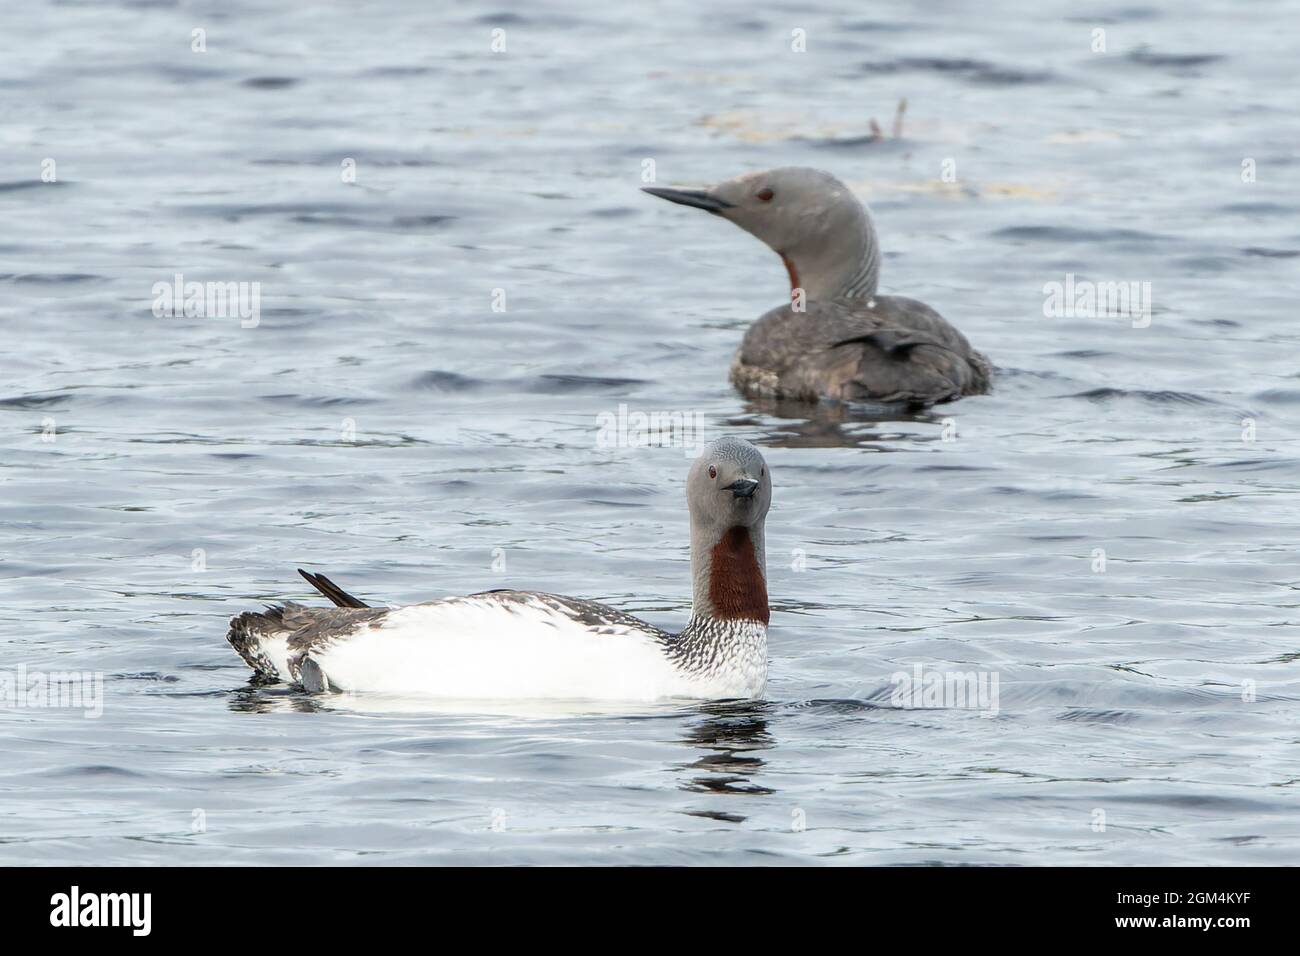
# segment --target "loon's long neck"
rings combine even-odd
[[[692,533],[691,558],[693,585],[692,623],[705,620],[761,623],[766,627],[770,616],[766,583],[764,530],[761,523],[755,527],[733,526],[718,537]]]
[[[825,229],[794,247],[778,251],[787,269],[792,289],[803,288],[806,301],[822,301],[845,297],[871,298],[875,295],[879,279],[880,255],[876,234],[868,210],[854,197],[848,194],[828,215],[829,221]]]

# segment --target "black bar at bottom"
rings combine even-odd
[[[992,939],[982,933],[1043,930],[1066,940],[1182,938],[1193,934],[1224,944],[1278,934],[1293,925],[1282,913],[1292,897],[1295,871],[1281,868],[876,868],[575,869],[267,868],[58,868],[0,870],[0,915],[10,944],[36,935],[51,941],[63,936],[202,942],[293,934],[303,942],[379,941],[397,933],[417,933],[424,940],[450,942],[474,926],[494,942],[512,930],[555,941],[557,931],[586,937],[607,925],[611,931],[677,935],[684,944],[719,941],[719,932],[740,942],[777,925],[857,931],[866,945],[883,930],[915,932],[926,941]]]

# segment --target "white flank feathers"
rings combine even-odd
[[[659,634],[624,623],[590,623],[530,595],[528,599],[506,602],[489,595],[452,598],[396,609],[374,621],[358,622],[357,628],[311,644],[299,665],[304,676],[314,663],[333,690],[462,699],[496,699],[515,698],[650,701],[668,698],[744,698],[760,696],[766,683],[766,632],[750,634],[740,657],[704,674],[684,669],[669,656]],[[278,633],[260,642],[282,677],[290,672],[279,665],[285,652],[270,645],[285,643]]]

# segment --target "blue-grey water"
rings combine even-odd
[[[1171,3],[709,4],[500,4],[164,2],[32,2],[5,9],[0,110],[0,680],[18,688],[0,707],[0,864],[442,863],[1267,864],[1295,862],[1300,844],[1300,613],[1298,606],[1300,176],[1293,39],[1300,3]],[[769,699],[759,704],[451,706],[257,688],[224,639],[227,617],[265,602],[310,596],[294,568],[310,566],[380,604],[514,585],[601,599],[670,627],[689,613],[683,447],[607,447],[598,422],[628,413],[674,412],[762,445],[776,481],[768,537],[772,621]],[[872,205],[884,250],[882,290],[919,297],[942,312],[999,366],[994,393],[919,413],[755,405],[731,390],[725,372],[745,326],[788,294],[779,259],[733,225],[641,194],[641,184],[694,184],[780,164],[831,169]],[[1045,315],[1045,284],[1075,281],[1150,283],[1150,318]],[[184,281],[258,283],[257,318],[155,314],[155,285]],[[996,677],[996,707],[896,706],[897,673]],[[40,676],[71,671],[103,676],[97,707],[41,707]]]

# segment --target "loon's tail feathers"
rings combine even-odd
[[[322,574],[307,572],[299,567],[298,573],[309,583],[338,607],[365,608],[370,606],[341,588]]]

